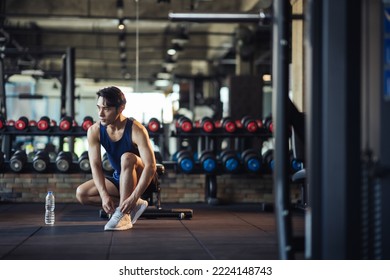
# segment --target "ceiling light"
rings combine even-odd
[[[21,75],[25,75],[38,76],[44,76],[44,72],[42,70],[38,69],[26,69],[21,71]]]
[[[119,19],[118,28],[120,30],[124,30],[125,29],[125,25],[124,24],[123,19]]]
[[[177,52],[174,48],[171,48],[167,50],[167,54],[171,56],[175,55]]]
[[[163,79],[168,80],[172,78],[172,74],[167,72],[159,72],[158,74],[157,72],[156,78],[159,79]]]
[[[125,33],[120,33],[119,36],[119,46],[121,49],[126,47],[126,44]]]
[[[269,74],[263,74],[262,78],[264,82],[270,82],[271,80],[271,75]]]
[[[154,83],[155,86],[158,87],[166,87],[170,85],[170,81],[169,80],[159,79],[158,81],[157,79]]]
[[[183,49],[183,47],[177,43],[175,43],[171,48],[167,50],[167,54],[172,56],[176,54],[178,52],[182,51]]]
[[[125,48],[126,46],[126,41],[125,40],[121,40],[120,42],[119,40],[119,47],[121,48]]]
[[[121,52],[120,55],[121,60],[124,59],[126,59],[127,55],[126,52]]]
[[[167,71],[172,71],[173,67],[174,68],[176,61],[173,56],[167,56],[162,66],[166,68]]]

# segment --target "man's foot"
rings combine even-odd
[[[118,207],[104,228],[105,231],[115,231],[131,229],[133,225],[132,224],[130,220],[130,215],[126,214],[124,214],[121,212],[119,207]]]
[[[131,219],[131,223],[134,224],[135,224],[138,219],[146,209],[148,207],[148,203],[147,201],[140,198],[139,198],[134,209],[131,211],[130,215]]]

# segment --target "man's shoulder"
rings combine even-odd
[[[133,124],[132,126],[134,131],[134,127],[137,131],[137,129],[143,129],[144,127],[142,124],[142,123],[135,119],[131,119]]]
[[[133,119],[132,132],[133,134],[138,135],[143,135],[147,134],[147,131],[144,125],[140,122],[135,119]]]
[[[90,134],[95,134],[99,132],[100,130],[100,121],[95,122],[92,126],[89,127],[88,132]]]

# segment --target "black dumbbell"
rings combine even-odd
[[[229,173],[234,173],[238,171],[240,166],[240,161],[236,151],[235,151],[231,149],[227,149],[223,151],[222,151],[220,155],[220,159],[224,170]]]
[[[188,118],[184,116],[182,116],[177,120],[176,125],[177,130],[183,132],[187,133],[192,131],[193,127],[193,125],[192,121]]]
[[[57,156],[55,162],[56,167],[58,171],[63,172],[63,173],[68,172],[72,165],[73,159],[73,153],[68,151],[60,151]]]
[[[161,125],[160,121],[156,118],[151,118],[148,123],[147,126],[147,130],[151,132],[158,132],[160,130],[161,126]]]
[[[177,153],[177,164],[180,171],[186,173],[191,173],[193,170],[195,166],[195,164],[193,154],[191,151],[187,150],[182,150]]]
[[[268,150],[264,152],[262,156],[265,172],[270,173],[272,173],[274,168],[274,150],[272,149],[268,149]]]
[[[27,153],[27,160],[28,162],[32,162],[33,158],[34,159],[36,152],[34,151]]]
[[[36,125],[38,130],[45,131],[49,129],[50,127],[50,118],[46,116],[41,117],[38,121]]]
[[[102,166],[103,170],[109,172],[113,171],[113,168],[108,158],[108,154],[106,153],[104,153],[102,160]]]
[[[257,132],[259,128],[256,120],[250,116],[245,116],[241,119],[241,123],[244,129],[248,132],[253,133]]]
[[[48,154],[51,162],[55,162],[55,161],[57,157],[57,153],[54,151],[50,151]]]
[[[214,173],[217,169],[217,159],[215,155],[212,151],[208,150],[207,150],[200,152],[199,159],[200,165],[202,169],[205,173]]]
[[[68,131],[72,129],[73,125],[73,118],[69,116],[63,116],[65,117],[61,118],[59,125],[59,129],[63,131]]]
[[[16,121],[14,126],[15,128],[16,129],[21,131],[26,130],[27,130],[29,123],[29,121],[27,117],[23,116],[21,117]]]
[[[85,117],[84,118],[82,124],[82,126],[81,124],[83,130],[86,131],[88,130],[90,126],[92,126],[94,122],[92,117],[88,116],[87,116]]]
[[[241,154],[241,158],[242,162],[245,167],[246,170],[253,173],[259,172],[261,168],[262,164],[261,154],[255,149],[246,149],[248,150],[244,150]]]
[[[25,151],[23,150],[17,150],[12,156],[9,163],[11,170],[15,171],[13,172],[18,172],[22,171],[27,161],[27,155]]]
[[[236,123],[233,119],[229,117],[226,117],[222,119],[222,128],[223,128],[225,132],[232,133],[236,132],[237,128],[237,124]]]
[[[48,167],[50,163],[50,159],[49,154],[45,151],[37,151],[32,161],[32,163],[34,170],[38,172],[42,172],[46,170]]]
[[[90,172],[91,170],[91,168],[89,158],[88,151],[84,151],[80,156],[78,160],[78,164],[81,171],[82,170],[84,172]]]
[[[273,124],[272,115],[269,115],[269,116],[265,118],[263,122],[265,130],[268,132],[273,133]]]

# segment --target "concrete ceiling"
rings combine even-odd
[[[168,15],[183,13],[241,13],[255,15],[263,8],[268,9],[273,1],[259,0],[122,0],[68,0],[64,1],[42,0],[3,0],[1,6],[0,38],[3,52],[4,72],[7,77],[24,69],[40,69],[47,76],[60,76],[64,68],[64,54],[68,56],[74,51],[75,78],[86,78],[96,80],[128,81],[132,83],[140,81],[152,83],[157,73],[167,69],[175,77],[183,77],[197,75],[225,75],[235,71],[237,37],[241,37],[245,47],[241,49],[243,59],[252,61],[259,65],[269,65],[270,26],[254,22],[217,22],[211,18],[209,22],[183,21],[172,20]],[[182,45],[183,50],[173,56],[175,63],[166,63],[167,51],[181,30],[188,35],[189,40]],[[117,30],[120,17],[125,25],[124,31]]]

